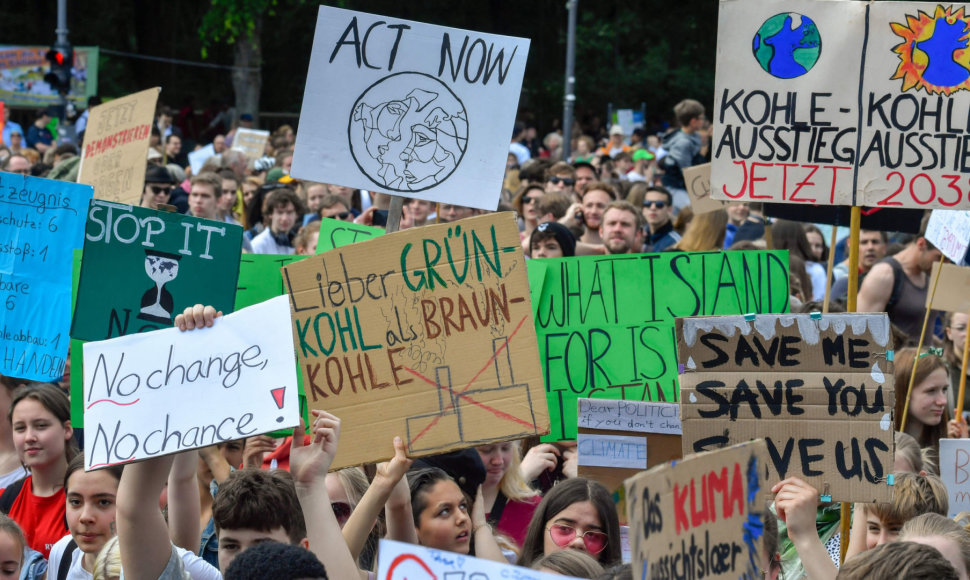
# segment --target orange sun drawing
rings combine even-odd
[[[890,23],[894,33],[904,40],[892,50],[899,55],[901,61],[892,79],[903,79],[902,91],[924,89],[927,93],[948,95],[961,90],[970,90],[970,17],[965,16],[963,7],[943,7],[938,5],[932,16],[919,10],[916,17],[906,15],[906,24]]]

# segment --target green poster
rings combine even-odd
[[[625,255],[535,260],[528,261],[531,285],[540,285],[532,301],[541,364],[545,380],[552,430],[543,440],[552,441],[577,438],[577,398],[594,398],[676,402],[678,398],[678,374],[674,318],[690,316],[787,312],[789,292],[787,251],[732,251]],[[534,268],[546,271],[541,280],[531,272]]]
[[[93,200],[89,208],[80,278],[71,336],[83,340],[99,340],[172,326],[176,315],[194,304],[212,305],[226,314],[233,312],[242,241],[242,226],[98,200]]]
[[[354,243],[368,240],[386,234],[383,228],[369,226],[325,217],[321,222],[320,232],[317,245],[317,254]]]
[[[82,350],[84,342],[71,338],[70,343],[68,360],[69,368],[69,387],[71,407],[71,419],[73,427],[83,427],[83,361]],[[72,317],[76,301],[82,254],[82,250],[76,249],[73,253],[72,282],[72,298],[71,303]]]

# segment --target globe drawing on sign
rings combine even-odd
[[[923,89],[929,94],[949,95],[957,91],[970,89],[970,55],[968,33],[970,29],[970,19],[965,15],[963,7],[947,7],[937,6],[932,14],[918,11],[916,15],[907,15],[903,21],[890,23],[892,30],[903,41],[892,49],[898,55],[900,62],[892,79],[902,79],[902,91]]]
[[[768,18],[759,29],[753,40],[753,53],[762,68],[774,77],[782,79],[791,79],[806,74],[818,61],[822,46],[819,30],[813,21],[806,16],[796,13],[781,13]]]
[[[468,119],[464,103],[440,80],[422,73],[404,72],[384,77],[366,89],[356,101],[349,115],[348,136],[351,153],[360,170],[381,189],[400,192],[422,191],[439,185],[456,170],[466,152],[468,141]]]

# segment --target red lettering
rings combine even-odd
[[[759,167],[772,167],[773,164],[753,162],[751,166],[749,185],[749,195],[751,199],[772,199],[773,195],[762,195],[760,196],[756,195],[754,190],[756,181],[757,182],[767,181],[767,177],[755,177],[755,170]]]
[[[798,164],[785,163],[777,164],[782,166],[783,170],[782,200],[787,202],[787,187],[788,167],[798,167]]]
[[[960,175],[943,175],[942,177],[948,180],[947,187],[956,192],[956,198],[952,203],[950,202],[944,201],[942,194],[938,197],[939,204],[950,207],[958,204],[962,198],[962,192],[957,184],[961,177]]]
[[[832,186],[830,192],[830,203],[835,205],[835,194],[836,186],[838,179],[838,170],[848,170],[852,167],[836,166],[823,166],[824,169],[832,169]]]
[[[691,523],[693,527],[697,527],[709,521],[713,521],[711,506],[708,501],[708,494],[704,493],[706,485],[705,483],[706,477],[702,479],[702,487],[700,496],[702,505],[700,506],[700,510],[697,509],[695,491],[695,481],[693,478],[690,483]]]
[[[690,528],[689,522],[685,507],[687,496],[687,488],[675,483],[673,497],[675,525],[675,534],[680,535],[681,531],[688,531]]]
[[[811,171],[805,179],[798,183],[797,187],[792,193],[790,201],[801,203],[815,203],[817,199],[797,199],[798,192],[806,185],[814,186],[815,183],[809,181],[818,169],[819,165],[804,165],[801,167],[811,168]]]
[[[733,514],[731,507],[736,502],[738,509],[738,514],[743,514],[745,510],[745,501],[741,465],[736,463],[734,469],[730,497],[726,499],[725,518],[730,518]]]
[[[730,198],[734,199],[738,199],[743,197],[745,189],[747,185],[747,169],[745,161],[741,160],[742,161],[732,161],[736,165],[741,165],[742,173],[744,180],[738,193],[733,195],[727,191],[726,184],[722,186],[722,192]]]
[[[714,497],[716,492],[719,492],[722,498],[726,497],[728,489],[728,471],[727,467],[723,467],[719,476],[713,470],[707,477],[707,491],[710,498],[710,503],[712,506],[716,505]],[[731,517],[728,508],[728,502],[722,502],[723,516],[725,518]]]

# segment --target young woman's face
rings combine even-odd
[[[79,469],[73,472],[67,481],[66,498],[66,516],[69,529],[79,548],[87,554],[97,554],[108,540],[116,534],[114,528],[118,480],[106,470],[87,472]]]
[[[9,532],[0,532],[0,580],[15,580],[19,578],[20,574],[23,557],[23,549],[20,543]]]
[[[435,483],[425,494],[426,506],[420,515],[417,531],[420,544],[431,548],[468,554],[472,534],[469,507],[461,490],[453,481],[442,480]]]
[[[486,477],[484,486],[498,486],[506,472],[511,467],[513,456],[513,443],[509,442],[480,446],[476,448],[486,469]]]
[[[964,345],[966,340],[968,317],[966,313],[953,313],[951,317],[949,325],[945,330],[947,338],[953,343],[954,352],[959,360],[962,360]]]
[[[606,536],[604,526],[594,505],[589,500],[572,504],[565,509],[551,517],[545,524],[544,543],[543,554],[547,555],[554,552],[566,549],[571,549],[584,552],[597,559],[606,552],[605,547],[609,540]],[[600,550],[595,553],[588,548],[590,543]],[[588,536],[584,542],[584,535],[587,531],[595,533]],[[596,543],[603,545],[601,549]]]
[[[910,417],[925,425],[932,426],[939,425],[942,419],[944,410],[947,404],[947,390],[949,386],[948,376],[944,368],[939,368],[934,371],[924,380],[913,387],[910,402],[909,411]]]
[[[812,231],[810,232],[806,232],[806,236],[809,242],[811,249],[814,261],[821,261],[824,248],[823,236],[817,232]]]
[[[69,421],[62,423],[42,404],[37,400],[28,398],[20,401],[13,410],[11,419],[15,446],[22,463],[29,468],[47,466],[65,459],[65,445],[73,433]]]

